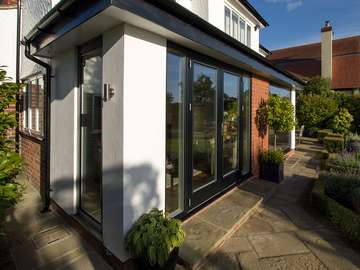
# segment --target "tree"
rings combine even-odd
[[[280,97],[276,95],[271,95],[267,102],[262,100],[257,110],[256,117],[256,123],[258,131],[261,138],[265,137],[267,133],[267,125],[274,131],[275,138],[274,143],[274,147],[276,151],[277,137],[280,133],[287,133],[291,131],[295,125],[294,112],[294,107],[288,99],[283,97]]]
[[[319,77],[321,76],[317,76],[310,79],[305,86],[303,91],[305,95],[310,95],[308,94],[317,95],[325,95],[330,93],[331,91],[331,83],[330,79]]]
[[[287,133],[291,131],[295,126],[294,111],[294,107],[291,103],[289,99],[275,95],[271,95],[268,102],[268,122],[269,126],[274,132],[275,137],[274,140],[274,147],[276,151],[277,136],[281,133]]]
[[[338,110],[339,105],[337,100],[331,96],[311,95],[299,94],[297,101],[297,107],[296,114],[299,125],[304,125],[308,131],[312,127],[318,128],[325,128],[328,122],[334,115]]]
[[[348,134],[353,120],[353,117],[346,108],[341,108],[337,114],[330,120],[328,126],[333,132],[343,134]]]

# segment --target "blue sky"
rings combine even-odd
[[[360,35],[360,0],[248,0],[269,23],[270,27],[263,29],[260,35],[260,42],[269,49],[283,48],[303,44],[316,42],[320,42],[320,29],[326,20],[330,20],[333,26],[335,38],[348,37],[346,36]]]

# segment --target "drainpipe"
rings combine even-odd
[[[45,108],[44,119],[45,125],[44,136],[45,154],[46,172],[44,186],[44,205],[42,213],[50,211],[50,152],[50,134],[51,100],[51,66],[30,54],[30,42],[26,39],[24,43],[25,47],[25,55],[28,59],[45,68],[46,72],[45,81]]]
[[[17,0],[17,27],[16,48],[16,83],[19,84],[20,82],[20,42],[21,22],[21,0]],[[20,104],[20,94],[17,94],[16,99],[16,127],[15,132],[16,152],[19,152],[19,145],[20,141],[19,130],[19,124]]]

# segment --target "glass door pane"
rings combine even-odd
[[[166,108],[166,192],[165,196],[166,208],[166,212],[173,213],[183,210],[184,195],[183,180],[183,171],[184,128],[184,114],[183,110],[185,79],[185,57],[180,56],[173,53],[167,53],[167,75]]]
[[[102,117],[102,57],[97,55],[82,58],[82,73],[81,96],[81,187],[80,206],[83,211],[101,224],[101,196],[102,174],[102,125],[101,121]]]
[[[243,76],[243,84],[242,105],[243,107],[241,120],[242,124],[243,143],[242,148],[242,175],[250,174],[251,154],[251,92],[250,94],[251,88],[251,83],[249,77]]]
[[[217,70],[200,64],[194,63],[193,70],[192,97],[192,179],[192,190],[195,191],[201,188],[215,180],[216,172],[216,117],[217,111],[216,107],[217,77]]]
[[[238,159],[238,150],[239,114],[239,99],[240,81],[240,77],[238,76],[227,73],[224,73],[224,77],[223,110],[223,128],[222,132],[223,142],[223,149],[222,153],[223,159],[223,176],[237,169],[239,164]]]

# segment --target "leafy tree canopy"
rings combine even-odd
[[[321,76],[317,76],[312,78],[307,82],[307,83],[304,88],[303,93],[306,95],[310,94],[315,95],[325,95],[330,93],[331,91],[331,84],[330,79],[319,77]]]

